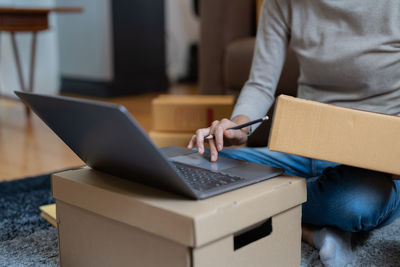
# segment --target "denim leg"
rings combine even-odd
[[[291,175],[303,177],[308,177],[313,176],[311,166],[312,168],[311,159],[295,155],[272,151],[269,150],[268,147],[260,147],[254,148],[245,147],[241,148],[228,148],[223,150],[219,152],[219,154],[226,157],[268,165],[284,169],[286,174]]]
[[[286,174],[298,176],[307,178],[307,202],[303,204],[303,222],[320,226],[334,226],[346,231],[365,231],[388,224],[400,215],[400,181],[393,181],[388,174],[342,165],[335,163],[307,158],[289,154],[271,151],[266,147],[261,148],[243,148],[225,149],[219,153],[224,156],[283,168]]]
[[[382,173],[343,165],[328,168],[316,179],[308,179],[307,184],[307,202],[303,204],[303,222],[320,226],[335,226],[346,231],[365,231],[388,224],[398,216],[400,212],[399,182],[391,180],[390,175]]]
[[[397,197],[397,201],[398,200],[396,204],[398,204],[393,207],[393,210],[391,214],[388,217],[379,227],[382,227],[387,225],[394,221],[394,220],[400,216],[400,180],[392,180],[392,181],[394,184],[395,189],[395,193]]]

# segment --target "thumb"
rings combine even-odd
[[[245,133],[243,131],[239,130],[227,130],[223,133],[225,133],[225,137],[229,139],[235,139],[239,140],[244,138],[245,137]]]

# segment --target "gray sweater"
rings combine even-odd
[[[233,113],[232,117],[242,114],[253,120],[263,116],[270,108],[274,100],[274,94],[284,61],[288,46],[296,53],[300,66],[300,76],[298,82],[298,97],[341,106],[388,114],[400,114],[400,0],[264,0],[257,34],[255,51],[250,76],[241,92]]]

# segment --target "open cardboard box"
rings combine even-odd
[[[52,176],[53,195],[56,198],[60,256],[61,267],[74,266],[169,266],[173,267],[186,266],[206,267],[215,266],[221,267],[258,266],[299,266],[301,249],[301,205],[306,199],[306,188],[304,179],[288,176],[282,176],[239,189],[207,199],[198,201],[188,199],[143,185],[84,168],[79,170],[66,171]]]
[[[400,171],[400,117],[352,109],[282,95],[277,99],[269,143],[269,150],[284,152],[317,159],[399,175]]]

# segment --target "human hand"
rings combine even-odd
[[[237,145],[244,144],[247,140],[247,134],[249,130],[249,127],[243,128],[239,130],[228,130],[228,129],[236,126],[243,123],[250,121],[248,117],[240,115],[231,120],[227,119],[223,119],[220,121],[217,120],[213,122],[211,126],[207,128],[198,129],[195,135],[193,135],[187,147],[188,149],[192,149],[193,147],[197,147],[199,154],[204,154],[204,138],[214,133],[215,137],[216,138],[207,140],[209,143],[210,153],[211,157],[211,161],[215,162],[218,157],[218,151],[222,150],[224,146]]]

